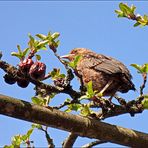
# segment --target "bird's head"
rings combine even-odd
[[[92,52],[88,49],[84,48],[75,48],[72,50],[71,51],[69,54],[61,56],[61,58],[64,58],[70,60],[68,61],[73,61],[74,60],[76,56],[82,56],[89,53],[90,52]]]

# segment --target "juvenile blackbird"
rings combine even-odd
[[[114,96],[117,91],[124,93],[128,92],[130,90],[135,90],[134,84],[131,82],[132,77],[129,71],[124,64],[117,60],[111,57],[100,54],[98,54],[88,49],[84,48],[75,48],[67,55],[61,57],[64,58],[65,58],[69,60],[69,61],[73,61],[74,60],[76,56],[80,55],[81,57],[80,61],[78,62],[76,67],[75,69],[75,73],[78,77],[80,79],[81,83],[85,85],[90,81],[92,81],[93,89],[93,90],[97,90],[99,92],[103,94],[103,96]]]

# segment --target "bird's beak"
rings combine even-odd
[[[75,55],[73,54],[68,54],[66,55],[60,56],[60,58],[69,59],[69,60]]]

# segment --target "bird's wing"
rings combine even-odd
[[[94,69],[94,70],[103,72],[107,74],[111,74],[122,73],[126,75],[127,77],[131,78],[131,76],[128,69],[123,64],[117,60],[113,58],[99,54],[93,54],[95,53],[86,55],[86,63],[85,65],[89,68]]]

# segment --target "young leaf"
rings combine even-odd
[[[36,35],[39,39],[44,40],[48,37],[47,36],[42,34],[36,34]]]
[[[119,7],[124,14],[128,14],[127,15],[132,13],[132,12],[131,8],[127,5],[123,3],[121,3],[120,2]]]
[[[32,127],[29,131],[28,129],[26,136],[27,134],[28,139],[29,139],[34,129]]]
[[[66,77],[65,74],[61,74],[60,71],[60,69],[58,69],[54,68],[52,72],[51,70],[51,73],[50,73],[53,80],[56,80],[58,78],[65,78]]]
[[[13,146],[14,144],[14,148],[15,147],[21,146],[20,145],[22,142],[22,135],[15,135],[17,136],[13,136],[11,140],[13,140],[11,142]]]
[[[68,63],[70,64],[68,64],[71,68],[75,69],[79,61],[80,61],[82,57],[83,56],[80,55],[76,56],[74,60]]]
[[[42,129],[40,128],[42,128],[42,125],[38,124],[34,124],[36,123],[32,124],[32,128]]]
[[[53,40],[57,39],[60,35],[60,33],[56,32],[51,35],[51,36]]]
[[[143,65],[142,68],[142,69],[144,73],[148,73],[148,63],[147,63]]]
[[[131,64],[131,66],[138,70],[139,74],[140,73],[144,72],[142,70],[142,66],[141,66],[137,64]]]
[[[11,52],[12,57],[13,56],[15,56],[20,59],[23,57],[18,53],[14,52],[13,52]]]
[[[27,49],[24,49],[23,54],[24,58],[25,57],[30,49],[29,48],[25,48]]]
[[[19,44],[18,46],[17,44],[18,52],[21,56],[22,55],[22,51]]]
[[[115,10],[115,13],[119,14],[118,15],[118,17],[124,17],[124,13],[120,10]]]
[[[84,116],[87,116],[91,114],[91,112],[89,107],[86,103],[86,105],[84,105],[81,107],[81,111],[80,114]]]
[[[87,88],[87,94],[89,98],[92,98],[95,94],[95,92],[93,90],[93,86],[92,81],[89,81],[86,86]]]
[[[148,98],[147,98],[143,100],[142,103],[144,109],[148,109]]]
[[[134,15],[136,8],[134,5],[131,5],[131,11]]]
[[[31,98],[33,103],[39,105],[44,105],[44,99],[40,97],[33,97]]]
[[[68,109],[65,110],[65,112],[78,111],[82,110],[81,109],[81,106],[83,105],[75,103],[73,104],[68,105]]]
[[[36,44],[36,48],[39,50],[40,49],[45,49],[46,50],[47,49],[46,46],[47,45],[49,41],[48,40],[45,40],[43,41],[38,42],[37,46]]]

